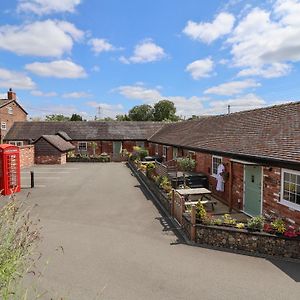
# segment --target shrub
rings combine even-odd
[[[278,233],[283,234],[286,230],[285,224],[283,220],[279,218],[277,219],[272,222],[271,223],[272,228]]]
[[[163,176],[162,175],[161,180],[159,185],[161,189],[162,188],[165,192],[169,193],[170,192],[172,188],[171,183],[168,178],[167,176]]]
[[[147,177],[151,177],[153,175],[155,168],[155,164],[151,163],[149,163],[148,165],[147,163],[146,173]]]
[[[232,218],[229,214],[224,214],[223,219],[223,223],[226,225],[235,225],[236,223],[236,219]]]
[[[195,160],[188,157],[184,157],[186,158],[181,158],[177,159],[177,162],[181,170],[186,171],[184,172],[192,171],[194,170],[196,165],[196,161]]]
[[[244,229],[245,228],[245,224],[243,223],[237,223],[236,226],[236,228],[240,229]]]
[[[39,229],[36,224],[31,218],[29,209],[27,210],[22,207],[20,202],[13,198],[13,199],[0,210],[0,279],[0,298],[6,300],[14,298],[15,299],[22,299],[15,294],[19,287],[21,280],[33,265],[34,261],[33,257],[34,251],[40,238]]]
[[[257,217],[252,217],[252,218],[248,220],[247,225],[248,229],[256,231],[261,231],[263,229],[264,223],[264,217],[262,216],[255,216]]]
[[[206,211],[203,204],[199,201],[198,202],[196,205],[196,217],[200,219],[202,221],[206,219],[207,215]]]
[[[212,225],[222,225],[223,221],[222,219],[218,218],[217,219],[213,219],[212,221]]]

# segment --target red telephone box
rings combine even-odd
[[[0,190],[3,195],[9,195],[20,191],[21,184],[20,181],[20,156],[19,147],[9,144],[0,144]]]

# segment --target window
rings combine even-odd
[[[216,156],[212,156],[212,175],[217,176],[217,173],[218,167],[222,162],[222,157]]]
[[[87,151],[87,142],[78,142],[78,150],[81,151]]]
[[[299,171],[287,170],[282,170],[281,191],[281,200],[282,204],[286,204],[285,205],[300,211],[300,173]]]
[[[22,145],[23,147],[23,141],[10,141],[9,144],[10,144],[21,147]]]
[[[6,122],[1,122],[1,128],[2,130],[6,130],[7,129],[6,126]]]
[[[8,114],[13,114],[13,108],[9,106],[7,109],[8,109]]]
[[[143,141],[137,141],[136,144],[136,146],[143,148],[145,148],[145,142]]]
[[[176,159],[178,156],[178,148],[174,147],[173,148],[173,159]]]
[[[156,144],[155,147],[155,155],[158,155],[159,147],[158,149],[158,144]]]
[[[195,151],[188,151],[188,157],[191,159],[195,159]]]
[[[167,155],[168,147],[167,146],[163,146],[163,156],[166,160],[167,159]]]

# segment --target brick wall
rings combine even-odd
[[[35,157],[35,163],[38,164],[65,164],[66,162],[66,153],[58,153],[60,154],[52,155],[40,155]]]
[[[34,165],[34,145],[28,145],[20,147],[20,162],[21,168],[28,167]]]
[[[281,169],[275,167],[270,166],[266,167],[263,167],[263,213],[269,215],[281,217],[289,219],[292,224],[294,222],[298,225],[300,225],[300,212],[286,206],[280,203],[281,175]],[[216,191],[216,187],[217,181],[215,177],[211,175],[212,173],[212,155],[206,153],[196,152],[195,156],[196,162],[196,172],[204,173],[209,179],[209,187],[215,197],[228,205],[229,205],[230,189],[230,180],[225,181],[224,192],[220,192]],[[244,166],[242,163],[232,162],[232,174],[228,174],[232,177],[232,186],[231,195],[233,208],[240,210],[243,210],[244,192]],[[222,163],[224,164],[226,173],[230,171],[230,158],[226,157],[222,157]],[[188,156],[190,151],[184,148],[183,152],[183,156]],[[162,156],[163,145],[158,146],[160,156]],[[170,155],[173,147],[169,147],[168,154],[170,150]]]
[[[6,124],[6,130],[3,130],[0,128],[1,139],[3,139],[15,121],[26,121],[27,117],[26,113],[19,107],[16,102],[13,102],[9,104],[4,106],[5,107],[0,108],[0,122],[5,122]],[[10,106],[12,110],[12,114],[10,114],[8,113],[8,109]]]
[[[264,201],[263,204],[263,210],[265,214],[272,216],[283,216],[288,219],[289,223],[295,223],[300,226],[300,212],[286,206],[280,203],[281,181],[281,169],[273,167],[264,167],[263,170],[264,176],[264,180],[263,187],[264,185],[263,196]]]

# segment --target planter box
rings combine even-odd
[[[137,169],[136,165],[131,161],[128,161],[128,164],[132,170],[133,169],[137,174],[138,172],[139,177],[143,182],[156,197],[160,202],[167,210],[170,214],[171,210],[171,204],[168,197],[165,192],[162,191],[156,184],[156,183],[149,179],[144,173]]]

